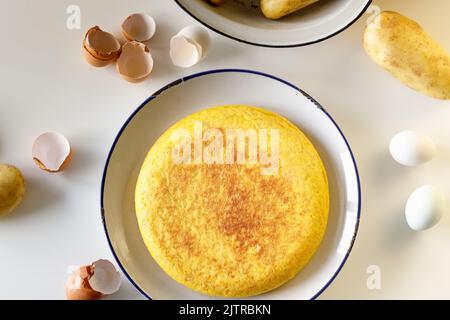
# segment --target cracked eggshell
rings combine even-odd
[[[202,48],[197,44],[191,40],[181,35],[176,35],[171,39],[170,48],[170,56],[172,60],[173,64],[179,67],[188,68],[193,66],[197,64],[201,60],[202,54]]]
[[[48,132],[39,136],[35,141],[32,148],[32,156],[34,161],[39,167],[41,169],[51,173],[55,173],[65,169],[70,161],[72,154],[71,148],[69,142],[62,134],[54,132]]]
[[[102,30],[98,26],[94,26],[88,30],[83,41],[83,46],[85,57],[88,63],[96,67],[102,67],[107,65],[113,61],[117,59],[121,51],[121,45],[119,41],[111,34]]]
[[[198,26],[187,26],[171,39],[170,44],[170,56],[174,65],[185,68],[192,67],[202,60],[207,54],[210,48],[211,40],[209,33],[206,29]]]
[[[94,290],[102,293],[108,295],[112,294],[118,291],[120,287],[121,283],[121,278],[120,273],[116,270],[114,266],[110,261],[102,259],[92,263],[93,272],[92,276],[88,280],[90,285]]]
[[[127,81],[136,83],[142,81],[149,76],[152,71],[154,62],[151,54],[149,49],[146,45],[136,41],[130,41],[125,44],[122,49],[122,53],[117,61],[117,69],[120,75]]]
[[[22,201],[25,195],[25,182],[20,170],[13,166],[5,164],[0,164],[0,217],[7,214],[11,213]]]
[[[89,278],[93,275],[93,271],[91,266],[82,266],[70,275],[66,283],[65,290],[66,288],[66,296],[68,300],[96,300],[102,297],[103,293],[93,290],[89,282]]]
[[[70,267],[73,271],[66,283],[66,295],[68,300],[95,300],[100,298],[105,295],[113,294],[119,290],[121,283],[121,276],[112,263],[107,260],[98,260],[89,265],[80,267]]]
[[[126,39],[130,41],[137,41],[141,42],[150,40],[154,35],[156,31],[156,25],[155,21],[153,17],[145,13],[136,13],[127,17],[122,24],[122,32]]]
[[[394,136],[391,141],[389,147],[392,157],[401,164],[407,166],[418,166],[431,160],[436,155],[436,146],[434,142],[430,137],[415,131],[402,131]]]

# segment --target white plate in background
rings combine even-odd
[[[233,104],[245,104],[265,108],[284,116],[299,127],[312,141],[320,154],[328,174],[330,189],[330,210],[328,226],[321,246],[308,264],[295,278],[276,290],[254,297],[256,299],[314,299],[328,287],[345,263],[354,242],[360,218],[361,199],[359,178],[354,158],[345,137],[329,114],[311,97],[296,87],[281,79],[255,71],[227,69],[208,71],[183,78],[168,85],[151,96],[133,113],[120,130],[111,149],[105,166],[101,194],[101,209],[105,232],[114,255],[123,271],[134,285],[146,296],[153,299],[205,299],[209,297],[193,291],[171,279],[157,264],[146,249],[139,231],[134,208],[134,193],[137,177],[145,156],[157,138],[174,123],[199,110],[214,106]]]
[[[269,20],[262,15],[259,7],[255,6],[260,1],[252,0],[230,0],[218,7],[210,5],[207,0],[174,0],[180,7],[199,22],[218,33],[233,39],[249,44],[270,47],[290,47],[301,46],[319,42],[329,38],[343,31],[357,20],[366,10],[372,1],[368,0],[322,0],[281,19],[277,20]]]

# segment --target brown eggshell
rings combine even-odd
[[[125,38],[129,41],[137,41],[142,42],[150,40],[154,35],[156,31],[156,24],[153,18],[149,15],[145,13],[136,13],[127,17],[122,24],[122,32]]]
[[[90,266],[83,266],[76,272],[71,275],[68,279],[66,283],[66,294],[67,300],[96,300],[102,298],[103,294],[92,289],[88,281],[89,277],[93,274]]]
[[[111,63],[113,61],[111,60],[103,60],[96,58],[88,51],[86,47],[83,47],[83,53],[86,60],[89,64],[95,67],[103,67]]]
[[[130,82],[135,83],[141,82],[147,78],[151,74],[153,67],[153,59],[150,52],[149,48],[145,45],[139,42],[135,41],[131,41],[124,44],[122,52],[118,60],[116,65],[118,73],[126,80]],[[127,63],[131,60],[133,63],[134,67],[130,68],[131,64]]]
[[[85,58],[87,62],[96,67],[102,67],[107,65],[117,59],[121,51],[121,47],[120,43],[113,35],[102,30],[98,26],[94,26],[88,30],[83,41],[83,49]]]
[[[148,78],[150,76],[148,75],[141,78],[134,78],[123,75],[121,75],[122,78],[127,81],[131,83],[138,83],[142,82]]]

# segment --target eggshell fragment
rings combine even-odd
[[[119,41],[111,34],[103,31],[98,26],[94,26],[88,30],[83,41],[83,47],[85,55],[86,60],[92,65],[96,67],[102,67],[107,65],[113,61],[116,60],[120,53],[121,49],[121,45]]]
[[[115,268],[113,264],[107,260],[98,260],[92,264],[93,270],[94,270],[93,275],[89,278],[89,283],[94,290],[108,295],[112,294],[118,291],[120,287],[121,283],[121,277],[119,273]]]
[[[117,69],[120,75],[126,80],[130,82],[138,82],[142,81],[149,76],[152,71],[153,67],[153,59],[150,51],[147,46],[139,42],[135,41],[130,41],[125,44],[122,49],[122,52],[117,62]]]
[[[211,41],[210,36],[207,30],[198,26],[188,26],[180,31],[180,32],[171,39],[170,44],[170,56],[174,65],[185,68],[193,67],[205,57],[209,50]]]
[[[126,39],[130,41],[137,41],[141,42],[150,40],[154,35],[156,31],[156,25],[155,21],[153,17],[147,14],[143,13],[136,13],[127,17],[122,24],[122,32]]]
[[[66,283],[66,295],[68,300],[95,300],[100,298],[105,295],[113,294],[119,290],[121,282],[121,278],[119,272],[117,272],[113,264],[107,260],[98,260],[87,266],[77,267],[69,277]]]
[[[430,228],[436,225],[441,219],[445,210],[445,199],[441,192],[436,188],[430,185],[426,185],[415,190],[410,196],[407,201],[405,209],[405,214],[407,222],[411,229],[418,231],[422,231]]]
[[[185,68],[191,67],[197,64],[201,59],[202,54],[202,50],[200,46],[194,42],[188,39],[181,35],[177,35],[171,39],[170,51],[170,55],[174,65]]]
[[[392,156],[396,161],[405,166],[417,166],[431,160],[436,155],[436,146],[433,140],[426,135],[413,131],[402,131],[392,138],[389,149]]]
[[[90,285],[88,280],[91,275],[92,277],[92,267],[88,266],[81,267],[69,277],[66,283],[66,296],[68,300],[96,300],[102,297],[103,294],[92,289]]]
[[[59,172],[65,168],[69,162],[72,154],[70,145],[67,139],[62,134],[54,132],[48,132],[39,136],[35,141],[32,148],[32,157],[36,164],[43,170],[53,173]]]

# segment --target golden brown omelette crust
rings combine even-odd
[[[229,106],[210,109],[193,115],[170,129],[152,148],[141,170],[136,190],[136,207],[138,220],[144,240],[153,257],[164,270],[177,281],[197,291],[216,296],[239,297],[258,294],[274,289],[292,278],[309,260],[319,245],[326,227],[328,215],[328,188],[326,175],[318,154],[303,134],[285,119],[261,109],[242,106]],[[175,164],[171,161],[168,134],[180,126],[190,128],[192,120],[201,120],[209,127],[227,128],[234,127],[247,128],[267,125],[271,128],[281,128],[281,152],[280,175],[261,175],[260,165],[227,164],[223,165],[191,164]],[[283,139],[283,134],[296,135],[292,145],[287,145],[288,139]],[[306,166],[298,166],[302,157],[313,160]],[[272,121],[267,124],[266,116]]]

